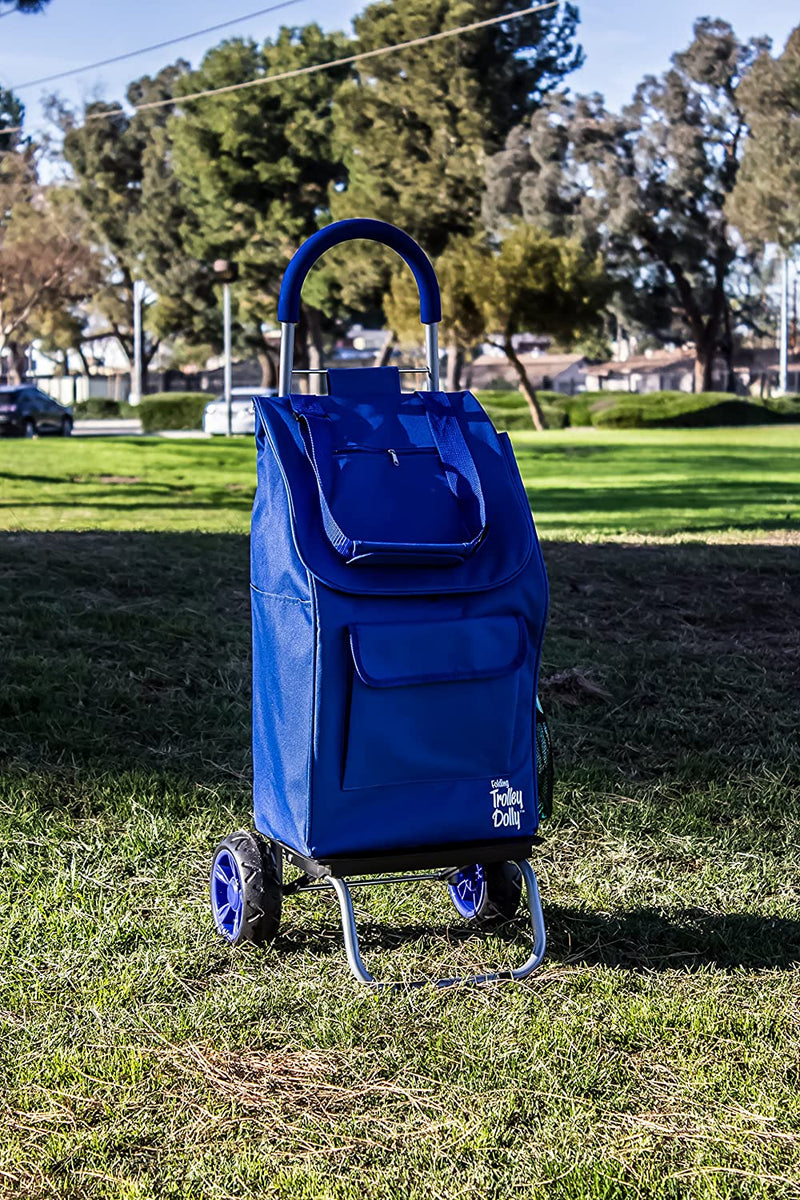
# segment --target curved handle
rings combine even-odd
[[[278,319],[281,324],[297,324],[300,317],[300,299],[303,284],[310,269],[327,250],[343,242],[359,239],[370,240],[387,246],[396,252],[412,270],[419,290],[421,322],[426,325],[433,325],[441,321],[441,304],[439,287],[433,266],[419,245],[404,231],[386,222],[365,218],[357,218],[338,221],[314,233],[295,253],[284,273],[278,305]]]

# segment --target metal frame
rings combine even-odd
[[[287,322],[281,322],[281,333],[278,390],[278,396],[283,397],[290,395],[292,390],[292,378],[294,374],[303,374],[311,376],[328,376],[325,368],[294,370],[294,347],[296,324]],[[434,324],[424,325],[425,331],[426,356],[427,368],[401,368],[402,373],[425,373],[429,376],[430,390],[436,393],[440,388],[439,354],[438,347],[438,326]]]
[[[327,875],[316,878],[307,877],[287,886],[286,894],[333,889],[338,899],[341,914],[346,955],[349,968],[356,980],[377,989],[401,987],[418,987],[431,983],[439,989],[461,984],[473,984],[505,980],[520,981],[530,975],[542,962],[546,947],[546,934],[539,890],[534,870],[526,859],[517,863],[524,879],[531,925],[532,947],[530,955],[521,967],[509,970],[430,980],[415,980],[404,984],[376,980],[366,967],[361,956],[351,894],[352,887],[387,885],[398,882],[436,881],[446,883],[454,872],[453,867],[434,872],[422,872],[411,875],[388,875],[347,880],[343,876]]]

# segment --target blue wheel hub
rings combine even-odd
[[[238,864],[230,851],[222,848],[215,858],[212,870],[211,900],[213,914],[216,926],[221,935],[230,941],[234,941],[240,932],[243,913],[243,886]]]
[[[457,873],[452,883],[448,884],[451,900],[456,910],[464,919],[473,919],[481,910],[485,902],[486,890],[486,880],[484,870],[481,864],[475,864]]]

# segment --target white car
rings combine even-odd
[[[231,389],[231,421],[232,433],[253,435],[255,431],[255,412],[252,398],[254,394],[276,395],[276,389],[260,389],[256,387],[243,388],[239,387]],[[211,435],[227,435],[227,413],[224,395],[220,395],[206,405],[203,414],[203,431]]]

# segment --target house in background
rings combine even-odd
[[[586,391],[627,391],[633,393],[644,393],[662,391],[675,391],[692,392],[694,388],[695,357],[691,351],[683,350],[668,351],[651,351],[629,357],[625,360],[592,365],[586,368]],[[722,364],[715,364],[715,388],[722,391],[725,380]]]
[[[584,390],[587,361],[582,354],[552,354],[524,351],[519,353],[519,357],[526,369],[532,385],[536,390],[555,391],[570,395]],[[464,369],[464,385],[472,389],[490,389],[496,387],[518,387],[518,380],[515,370],[501,351],[492,348],[492,353],[484,351]]]

